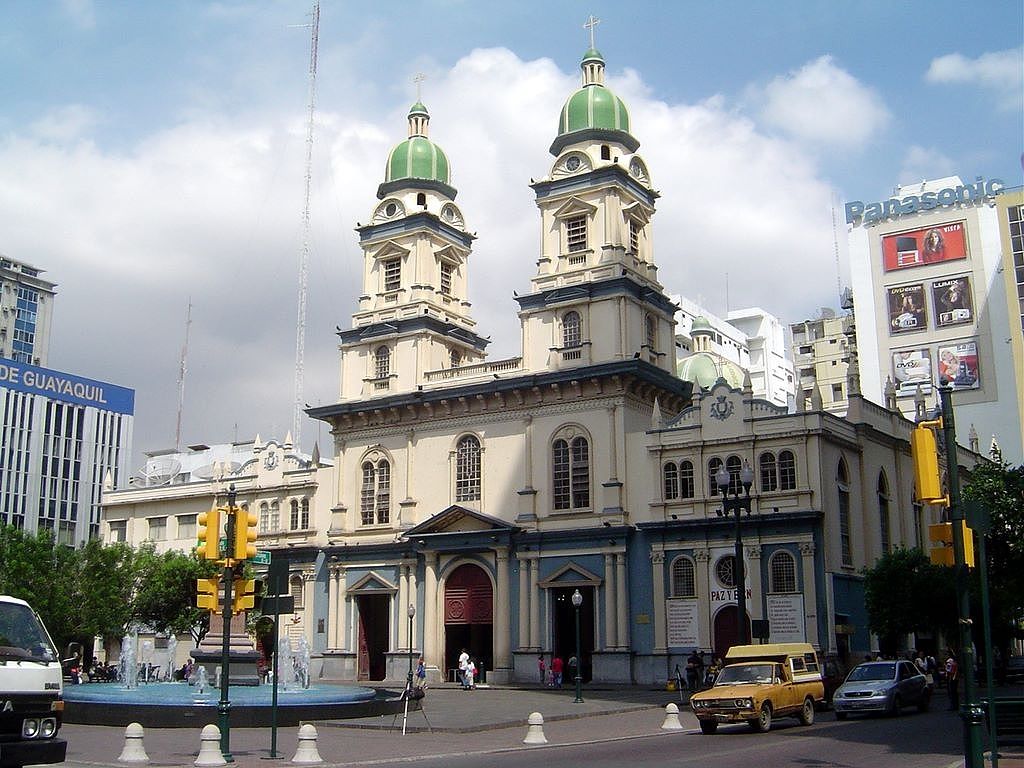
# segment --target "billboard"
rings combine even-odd
[[[928,348],[916,348],[904,350],[894,351],[892,355],[893,375],[897,396],[903,397],[915,395],[918,385],[924,394],[932,390],[931,357]]]
[[[932,281],[931,288],[936,326],[941,328],[970,322],[974,320],[973,304],[970,287],[970,280],[967,275],[947,279]]]
[[[966,232],[963,221],[932,227],[924,228],[883,236],[882,241],[883,268],[886,272],[930,264],[963,259],[967,259]]]
[[[887,289],[887,298],[889,321],[889,331],[891,335],[925,330],[927,326],[927,317],[924,286],[922,283],[894,287]]]
[[[134,390],[115,385],[5,359],[0,359],[0,386],[32,395],[40,395],[64,402],[130,415],[134,412]]]
[[[966,389],[976,389],[980,387],[980,375],[977,350],[977,344],[975,340],[970,340],[939,345],[937,349],[937,371],[940,383],[945,379],[957,390]]]

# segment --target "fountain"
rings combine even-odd
[[[176,650],[178,642],[175,635],[172,633],[168,639],[167,650],[167,661],[163,676],[165,680],[170,681],[174,679],[176,663]]]
[[[200,666],[198,669],[196,685],[198,691],[198,695],[201,697],[205,696],[208,685],[208,679],[206,670],[204,666]]]
[[[136,633],[123,636],[118,664],[118,673],[119,679],[125,689],[137,689],[138,682],[137,678],[138,672],[137,637]]]
[[[295,669],[296,682],[304,689],[310,688],[310,650],[307,642],[305,636],[300,636],[297,643],[298,647],[293,662]]]
[[[280,647],[278,650],[278,683],[282,691],[287,692],[293,689],[295,682],[295,677],[294,658],[292,653],[291,640],[287,635],[280,642]]]

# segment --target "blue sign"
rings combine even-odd
[[[5,359],[0,359],[0,387],[31,394],[44,396],[56,400],[123,414],[133,415],[135,390]]]

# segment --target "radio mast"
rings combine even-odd
[[[310,208],[314,122],[320,5],[317,0],[313,4],[311,23],[306,26],[311,28],[309,76],[309,95],[306,146],[304,202],[303,217],[303,241],[300,255],[298,303],[296,337],[296,352],[292,433],[295,447],[301,451],[301,431],[303,400],[304,355],[309,252],[310,248]]]

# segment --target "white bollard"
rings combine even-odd
[[[679,718],[679,707],[674,703],[669,703],[665,709],[665,718],[661,728],[663,730],[684,730]]]
[[[118,759],[118,762],[140,764],[149,763],[149,758],[144,747],[144,730],[142,725],[138,723],[130,723],[125,730],[125,741],[123,749]]]
[[[294,764],[318,764],[323,762],[317,748],[317,730],[312,724],[306,723],[299,728],[297,749],[295,754],[291,761]]]
[[[543,731],[543,718],[540,712],[532,712],[528,718],[528,730],[526,736],[523,741],[524,744],[546,744],[548,742]]]
[[[209,723],[201,730],[201,743],[199,753],[193,765],[203,768],[226,765],[226,761],[221,751],[220,744],[221,735],[218,726]]]

